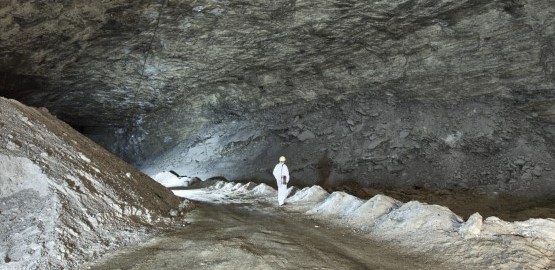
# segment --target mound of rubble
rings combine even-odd
[[[168,222],[170,210],[179,208],[181,200],[164,187],[126,163],[120,160],[48,113],[45,109],[36,109],[25,106],[16,101],[0,98],[0,269],[75,269],[81,262],[93,259],[116,247],[141,240],[150,235],[150,225]]]

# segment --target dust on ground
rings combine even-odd
[[[160,268],[164,269],[191,268],[226,269],[247,268],[251,269],[304,268],[363,269],[367,268],[396,269],[508,269],[524,268],[529,269],[545,269],[553,265],[555,258],[555,219],[532,219],[522,222],[507,222],[495,217],[482,218],[479,214],[474,214],[465,221],[446,207],[413,201],[404,203],[383,195],[378,195],[366,201],[343,192],[328,193],[320,186],[305,187],[301,190],[294,187],[288,189],[289,196],[284,207],[276,207],[276,190],[265,184],[216,181],[197,188],[185,188],[173,191],[176,195],[205,203],[201,208],[190,217],[188,226],[178,233],[104,259],[95,269],[104,269],[112,267],[123,269],[141,269]]]
[[[369,239],[349,230],[286,212],[283,208],[275,210],[273,206],[268,202],[223,204],[215,204],[203,202],[188,217],[188,224],[181,230],[170,235],[159,237],[139,247],[124,250],[113,256],[90,268],[95,270],[112,269],[450,269],[444,263],[424,257],[417,257],[405,254],[385,243]]]

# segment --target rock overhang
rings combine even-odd
[[[238,103],[244,106],[254,102],[254,110],[278,104],[311,100],[324,95],[341,95],[362,91],[393,92],[399,96],[436,100],[452,100],[486,94],[514,97],[515,91],[533,91],[553,87],[552,54],[553,30],[536,18],[552,8],[548,0],[532,3],[468,1],[445,1],[431,3],[424,1],[353,1],[342,3],[331,1],[301,2],[297,1],[253,2],[217,1],[175,1],[141,2],[113,1],[106,3],[85,4],[77,2],[46,5],[27,1],[3,6],[2,69],[6,71],[4,81],[9,83],[29,75],[24,81],[43,81],[35,92],[18,96],[34,104],[47,105],[75,122],[93,125],[116,125],[128,118],[199,99],[207,103]],[[30,86],[5,84],[4,92],[11,90],[29,90]]]
[[[466,144],[444,152],[458,161],[444,165],[456,176],[464,159],[448,151],[462,151],[465,155],[482,155],[483,153],[496,153],[501,143],[493,143],[482,149],[476,149],[480,137],[489,142],[500,133],[517,141],[525,131],[510,127],[515,124],[538,130],[539,136],[525,139],[547,143],[547,153],[553,153],[554,29],[551,27],[555,11],[550,1],[112,1],[87,4],[76,2],[44,4],[22,1],[0,6],[2,92],[34,105],[45,106],[119,155],[136,162],[147,162],[165,155],[171,148],[189,149],[199,144],[211,145],[209,138],[256,128],[266,134],[238,142],[222,140],[212,151],[193,150],[190,156],[170,166],[191,168],[192,174],[203,171],[190,164],[211,160],[209,163],[228,166],[270,155],[244,153],[253,139],[267,142],[263,147],[276,154],[284,149],[296,148],[299,144],[329,151],[332,160],[371,160],[372,169],[365,162],[332,163],[335,171],[341,170],[341,178],[371,170],[381,174],[382,169],[396,178],[408,161],[402,155],[415,156],[432,148],[425,158],[441,147],[441,140],[464,129],[479,130]],[[434,126],[430,121],[411,121],[411,115],[430,114],[429,118],[448,123],[458,121],[454,128],[438,127],[427,136],[421,127]],[[391,136],[399,132],[418,134],[418,140],[407,143]],[[262,173],[235,175],[233,177],[260,177],[264,172],[261,163],[246,163]],[[480,120],[463,108],[479,102]],[[310,132],[323,143],[300,139],[298,135]],[[468,120],[444,115],[454,112],[467,113]],[[318,162],[297,162],[314,165],[307,177],[318,171]],[[344,135],[361,133],[345,144]],[[356,150],[355,145],[364,144],[365,151]],[[380,157],[393,164],[380,164]],[[375,149],[383,148],[384,158]],[[293,150],[284,150],[292,155],[299,155]],[[490,129],[483,125],[490,124],[497,127]],[[411,149],[397,154],[397,149]],[[486,107],[494,107],[488,115]],[[496,117],[500,112],[506,112],[502,117]]]

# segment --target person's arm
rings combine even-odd
[[[286,177],[286,183],[288,183],[290,179],[289,171],[287,166],[285,164],[284,169],[284,174]]]

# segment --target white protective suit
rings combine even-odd
[[[279,162],[275,167],[273,171],[273,174],[277,182],[278,192],[278,201],[279,205],[283,205],[287,196],[287,183],[289,182],[290,178],[288,168],[286,164]],[[286,176],[286,184],[282,184],[281,180],[282,176]]]

